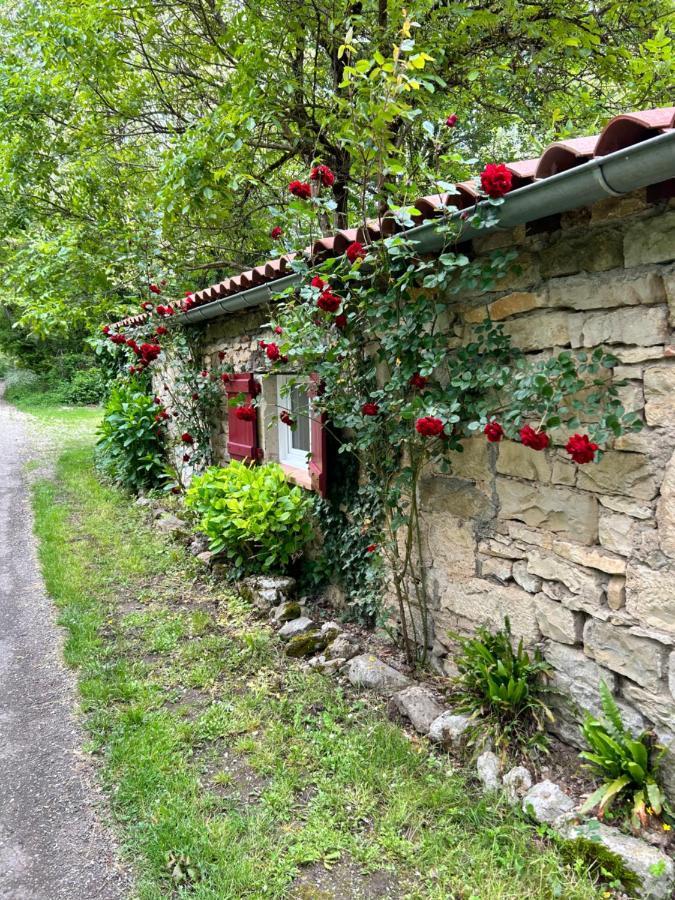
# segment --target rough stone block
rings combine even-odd
[[[408,686],[410,682],[407,677],[369,653],[352,658],[347,665],[347,675],[352,685],[374,690],[385,695],[390,695]]]
[[[431,724],[429,728],[429,737],[432,742],[448,745],[456,745],[460,743],[472,721],[470,717],[465,715],[460,715],[447,711],[438,716]]]
[[[534,314],[523,318],[505,322],[503,331],[511,337],[513,345],[527,352],[530,351],[547,349],[552,347],[569,345],[570,335],[568,325],[569,315],[564,312],[551,312],[549,313]]]
[[[599,521],[599,540],[601,545],[611,551],[628,557],[632,552],[634,536],[638,525],[635,519],[621,513],[607,512],[603,510],[600,514]]]
[[[550,581],[560,581],[572,594],[581,595],[586,604],[592,609],[600,606],[603,598],[605,581],[603,577],[599,572],[573,564],[551,553],[533,551],[528,558],[528,572]]]
[[[623,218],[648,209],[648,206],[645,189],[641,189],[619,197],[607,197],[595,203],[591,208],[591,220],[593,224],[610,220]]]
[[[580,233],[555,241],[540,253],[540,268],[542,276],[546,278],[574,274],[582,271],[595,272],[608,270],[623,266],[624,261],[621,233],[617,230],[607,229],[589,233],[585,228]]]
[[[658,692],[651,691],[631,682],[625,682],[622,687],[623,696],[632,704],[649,720],[657,725],[667,729],[675,733],[675,705],[670,691],[666,689]]]
[[[423,541],[425,561],[435,569],[441,579],[445,573],[454,578],[473,577],[476,569],[476,542],[473,523],[470,519],[461,519],[434,508],[425,515],[421,525],[423,534],[427,538]]]
[[[496,512],[491,495],[472,482],[463,479],[438,476],[423,477],[420,482],[420,505],[423,510],[427,511],[435,509],[447,514],[462,518],[471,518],[480,521],[486,521],[492,518]]]
[[[623,513],[634,518],[642,520],[648,520],[653,518],[653,510],[651,506],[647,504],[640,504],[633,500],[616,495],[609,495],[607,496],[601,496],[598,498],[602,506],[617,512]]]
[[[534,599],[531,595],[517,587],[501,586],[489,581],[476,578],[459,583],[449,583],[441,597],[441,609],[477,624],[485,624],[489,627],[496,630],[503,627],[505,618],[509,618],[513,634],[516,639],[522,637],[525,643],[531,644],[539,640],[540,634],[536,619]]]
[[[545,293],[526,292],[512,292],[490,303],[488,308],[490,317],[493,321],[500,321],[514,315],[527,312],[547,306],[547,299]]]
[[[526,289],[535,284],[540,280],[539,266],[533,255],[528,252],[521,252],[518,257],[514,267],[495,282],[494,289],[497,291],[510,291]]]
[[[662,344],[668,340],[669,332],[667,306],[651,306],[649,307],[628,307],[604,313],[572,314],[568,315],[568,328],[572,347],[593,347],[603,344],[632,344],[644,346]]]
[[[664,365],[646,367],[644,374],[645,417],[648,425],[671,425],[675,419],[675,366]]]
[[[499,454],[497,460],[496,469],[499,474],[508,475],[543,482],[549,482],[551,478],[552,465],[550,457],[544,452],[536,452],[515,441],[504,441],[499,446]]]
[[[597,523],[598,519],[597,504],[593,497],[564,488],[525,483],[505,478],[497,478],[496,483],[500,508],[499,517],[503,519],[515,519],[524,523],[528,526],[555,532],[589,544],[593,543],[597,536]]]
[[[625,587],[626,579],[622,576],[616,575],[609,578],[607,586],[607,604],[609,608],[615,611],[622,609],[625,605],[625,601],[626,591]]]
[[[522,808],[525,813],[531,815],[538,822],[551,824],[557,819],[574,808],[574,801],[556,784],[547,779],[534,785],[524,796],[522,802]]]
[[[671,634],[675,634],[675,572],[671,567],[660,570],[655,570],[645,565],[629,562],[626,575],[626,611],[641,624],[663,630]]]
[[[480,561],[480,573],[483,578],[495,578],[499,581],[504,583],[510,580],[512,576],[512,563],[504,559],[488,557]]]
[[[443,714],[443,710],[429,689],[416,684],[395,693],[392,699],[399,713],[410,721],[416,731],[422,734],[427,734],[432,723]]]
[[[607,451],[600,462],[581,467],[578,476],[577,484],[580,489],[601,493],[616,493],[644,500],[651,500],[657,493],[657,485],[648,459],[642,455],[617,451]]]
[[[541,593],[535,597],[535,607],[537,620],[540,630],[544,636],[561,643],[574,645],[581,642],[583,630],[583,614],[572,611]]]
[[[583,275],[554,279],[549,282],[549,295],[547,305],[552,308],[567,308],[576,310],[607,309],[615,307],[659,304],[665,302],[665,289],[660,275],[652,271],[626,273],[622,268],[602,275]]]
[[[625,267],[629,267],[642,264],[667,262],[675,258],[675,212],[668,212],[664,214],[639,221],[626,230],[624,241]]]
[[[483,435],[479,437],[466,439],[461,442],[463,452],[456,452],[451,455],[450,460],[453,475],[460,478],[470,479],[476,481],[484,481],[492,478],[492,469],[490,463],[490,446]]]
[[[575,484],[577,475],[577,466],[555,457],[553,464],[551,480],[553,484],[572,486]]]
[[[660,496],[657,506],[656,519],[657,523],[660,548],[665,555],[671,558],[675,558],[675,452],[668,462],[660,490]]]
[[[658,691],[665,673],[665,652],[663,646],[654,641],[634,635],[626,629],[592,619],[588,619],[584,628],[583,636],[585,652],[599,663],[643,686],[654,691]]]
[[[520,560],[513,563],[512,572],[512,576],[515,582],[526,591],[535,594],[541,591],[542,582],[541,578],[528,572],[527,567],[527,562],[524,560]]]
[[[626,564],[625,559],[595,547],[587,547],[579,544],[556,540],[553,543],[553,549],[556,554],[570,561],[591,569],[595,569],[610,574],[625,574]]]

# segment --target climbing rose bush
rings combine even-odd
[[[482,172],[480,176],[481,187],[487,196],[492,199],[500,199],[512,188],[512,174],[504,164],[488,164]]]

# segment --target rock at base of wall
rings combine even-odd
[[[476,763],[477,776],[483,786],[484,792],[497,791],[500,787],[500,778],[501,766],[499,758],[496,754],[491,751],[486,751],[477,758]]]
[[[313,620],[305,616],[301,616],[287,621],[278,632],[279,635],[282,639],[287,640],[311,631],[315,629],[315,624]]]
[[[374,690],[386,696],[390,695],[408,686],[411,682],[405,675],[370,654],[362,654],[351,659],[348,665],[347,673],[349,681],[355,686]]]
[[[462,714],[457,714],[447,711],[438,716],[431,724],[429,728],[428,735],[432,742],[446,745],[455,746],[460,743],[471,722],[470,717]]]
[[[532,816],[538,822],[551,824],[557,819],[573,810],[574,802],[558,785],[547,779],[536,784],[526,792],[522,801],[522,808],[525,813]]]
[[[393,701],[399,713],[410,721],[416,731],[422,734],[427,734],[432,723],[442,714],[443,710],[429,690],[421,685],[412,685],[393,695]]]

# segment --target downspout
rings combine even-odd
[[[533,183],[509,193],[500,209],[499,222],[493,229],[504,230],[547,216],[586,206],[608,196],[616,197],[675,177],[675,129],[600,158],[595,158],[576,167]],[[270,301],[274,295],[301,281],[300,275],[293,274],[191,310],[179,317],[185,324],[193,324],[243,309],[262,305]],[[442,249],[446,238],[436,231],[438,220],[431,220],[404,233],[409,239],[417,242],[421,253],[432,253]],[[486,232],[467,226],[462,231],[462,241]],[[461,215],[458,210],[451,218],[456,219]]]

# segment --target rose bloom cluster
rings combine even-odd
[[[566,443],[565,450],[577,464],[588,464],[595,460],[599,445],[590,441],[588,435],[575,433]],[[543,429],[533,429],[531,425],[524,425],[519,432],[520,440],[523,445],[537,451],[546,450],[550,445],[550,437]],[[488,441],[494,443],[500,442],[505,436],[502,426],[496,421],[492,421],[485,424],[484,433]]]

